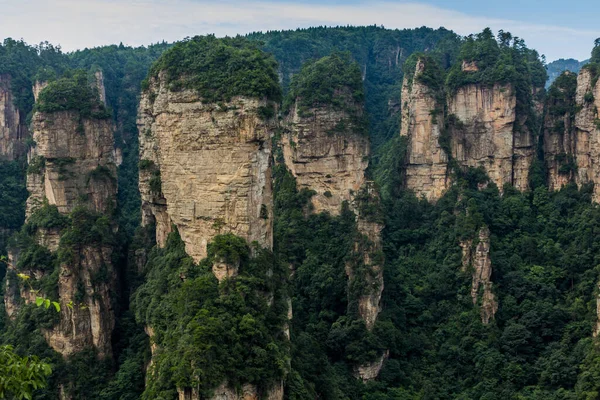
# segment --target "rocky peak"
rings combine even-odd
[[[27,266],[26,274],[37,279],[47,278],[54,268],[58,269],[57,298],[51,298],[61,305],[57,324],[42,330],[48,344],[55,350],[66,357],[93,346],[101,357],[112,357],[112,332],[115,320],[111,294],[116,291],[116,273],[112,264],[113,249],[109,239],[115,229],[110,220],[116,205],[116,168],[113,157],[113,129],[110,115],[103,109],[70,108],[62,104],[82,104],[81,100],[72,102],[64,96],[55,94],[65,85],[83,84],[78,93],[93,93],[84,74],[79,81],[64,78],[38,92],[38,100],[32,120],[33,137],[36,144],[31,150],[27,179],[27,187],[30,193],[27,203],[27,223],[35,227],[32,236],[37,245],[45,247],[54,261],[49,265],[37,265]],[[19,254],[26,249],[17,248],[11,252],[12,269],[19,268]],[[28,302],[34,301],[25,288],[21,287],[20,296]],[[19,304],[13,290],[5,300],[11,304]],[[96,237],[99,233],[93,229],[104,229],[100,237]],[[52,221],[48,227],[39,221]],[[12,312],[17,312],[19,307],[14,306]],[[93,105],[98,100],[89,98]],[[42,292],[41,296],[54,296]]]
[[[144,224],[156,223],[157,243],[163,246],[173,223],[177,227],[189,255],[197,262],[207,256],[207,245],[214,236],[221,233],[233,233],[250,241],[256,241],[266,248],[272,248],[271,136],[275,126],[260,117],[260,110],[271,105],[266,100],[238,97],[220,104],[206,103],[192,90],[172,92],[164,79],[153,80],[149,90],[142,95],[138,123],[140,134],[140,186]]]
[[[14,99],[11,88],[11,77],[7,74],[0,74],[0,160],[6,160],[11,161],[16,159],[25,154],[26,150],[25,140],[28,136],[28,132],[25,120],[25,115],[14,105]]]
[[[416,60],[414,73],[407,72],[404,78],[402,87],[401,126],[401,136],[407,137],[407,147],[405,177],[405,187],[413,191],[419,197],[424,197],[430,200],[437,200],[447,188],[449,183],[448,172],[448,157],[440,142],[444,122],[443,107],[441,108],[439,102],[440,93],[423,82],[422,76],[434,61],[428,58],[423,57]]]

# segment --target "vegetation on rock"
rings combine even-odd
[[[257,43],[239,37],[218,39],[213,36],[196,36],[177,43],[163,54],[150,70],[149,78],[157,79],[160,73],[164,71],[170,90],[196,89],[200,95],[206,102],[229,101],[235,96],[243,96],[255,98],[265,98],[278,101],[281,96],[276,69],[277,64],[274,58],[260,49]],[[149,81],[145,82],[143,88],[147,90]]]

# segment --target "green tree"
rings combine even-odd
[[[52,372],[50,365],[41,361],[35,356],[30,356],[22,357],[16,354],[12,346],[0,346],[0,399],[33,399],[33,394],[37,389],[44,388],[47,384],[46,379]]]

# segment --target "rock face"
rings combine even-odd
[[[414,76],[404,78],[402,89],[401,124],[401,136],[407,137],[407,147],[405,177],[405,187],[411,190],[419,197],[424,197],[429,200],[437,200],[449,186],[448,169],[448,158],[446,153],[440,145],[440,137],[444,121],[443,113],[435,112],[439,108],[435,93],[428,87],[420,82],[418,78],[425,68],[424,60],[418,59]]]
[[[258,400],[262,398],[268,400],[282,400],[284,396],[284,392],[283,381],[272,388],[263,396],[260,395],[254,385],[246,384],[242,385],[241,390],[235,390],[223,384],[213,390],[213,395],[209,398],[212,400]],[[180,389],[178,392],[178,400],[199,400],[202,398],[198,391],[193,389]]]
[[[33,136],[37,145],[31,150],[27,181],[30,196],[27,202],[27,219],[43,204],[57,207],[60,214],[67,215],[78,207],[110,217],[116,204],[116,167],[113,157],[113,133],[111,119],[84,118],[76,111],[62,111],[53,113],[36,112],[32,118]],[[116,290],[116,272],[112,264],[112,246],[91,241],[80,241],[75,237],[75,244],[65,249],[70,256],[60,258],[57,288],[58,298],[49,299],[59,302],[61,307],[57,323],[51,328],[42,330],[49,345],[65,357],[91,347],[95,348],[101,358],[113,356],[111,341],[115,320],[111,293]],[[34,236],[36,242],[54,253],[64,244],[59,243],[61,232],[56,228],[38,228]],[[20,271],[36,279],[51,273],[41,270],[33,269],[29,271]],[[21,288],[20,295],[26,302],[36,301],[25,288]],[[9,314],[19,311],[14,289]],[[12,269],[18,263],[18,251],[11,253]]]
[[[33,138],[36,144],[30,152],[30,165],[27,184],[30,195],[27,201],[27,216],[47,198],[50,205],[56,205],[61,213],[67,214],[79,205],[84,205],[95,211],[105,213],[113,210],[116,204],[116,165],[114,161],[112,123],[110,119],[82,119],[77,111],[65,111],[53,113],[35,113],[32,120]]]
[[[568,85],[561,85],[562,82],[567,82],[572,79],[576,79],[575,75],[567,71],[561,78],[556,81],[550,90],[546,105],[546,114],[544,118],[544,158],[548,175],[548,190],[558,190],[564,185],[575,180],[576,171],[574,167],[577,142],[574,130],[575,126],[575,120],[574,108],[570,106],[575,104],[575,92],[576,86],[572,88]],[[558,90],[557,94],[553,95],[553,90]]]
[[[492,290],[492,283],[491,279],[492,271],[492,267],[490,255],[490,233],[488,227],[482,227],[479,231],[476,245],[472,240],[468,240],[460,244],[462,248],[463,256],[462,258],[463,270],[467,271],[472,267],[472,282],[471,295],[474,305],[480,305],[480,311],[483,324],[488,324],[498,310],[498,305]]]
[[[549,96],[546,106],[547,112],[544,127],[544,156],[548,172],[548,184],[550,189],[557,189],[569,182],[575,182],[579,186],[588,183],[594,183],[593,201],[600,201],[600,136],[599,112],[600,108],[600,80],[595,79],[591,71],[584,67],[577,77],[576,87],[572,88],[566,83],[561,86],[556,85],[561,82],[568,82],[569,77],[574,80],[574,76],[568,74],[558,78],[551,90],[559,90],[555,96]]]
[[[286,121],[289,130],[283,137],[281,142],[286,166],[296,178],[298,189],[307,188],[316,192],[311,199],[315,213],[326,211],[333,215],[339,215],[343,201],[350,202],[366,181],[364,172],[368,166],[369,148],[368,138],[364,135],[353,132],[355,128],[352,124],[347,111],[334,110],[331,106],[317,107],[300,114],[298,103],[296,102]],[[363,113],[359,105],[352,105],[356,112]]]
[[[241,97],[233,98],[230,102],[218,104],[203,103],[196,93],[190,90],[175,92],[169,90],[165,80],[161,75],[142,96],[138,120],[140,136],[140,190],[142,197],[143,224],[156,223],[157,244],[163,245],[173,223],[177,228],[189,254],[196,262],[207,256],[207,245],[215,235],[230,232],[268,248],[272,248],[271,137],[274,125],[259,118],[259,109],[268,105],[266,101]]]
[[[478,167],[483,167],[492,181],[501,189],[506,182],[521,190],[525,190],[528,186],[528,172],[534,157],[534,142],[532,134],[523,126],[522,121],[517,121],[516,108],[516,96],[511,85],[507,84],[502,85],[497,84],[492,87],[474,84],[461,87],[448,101],[448,112],[456,119],[450,130],[452,156],[461,166]],[[520,126],[516,129],[515,124]]]
[[[16,159],[25,154],[26,150],[25,140],[28,136],[28,132],[25,120],[25,116],[21,112],[14,104],[14,98],[11,89],[11,77],[6,74],[0,74],[0,161],[11,161]]]
[[[462,86],[445,98],[445,106],[443,96],[420,81],[419,77],[426,68],[424,60],[419,59],[413,76],[406,76],[403,83],[401,136],[407,137],[407,150],[405,168],[404,186],[420,197],[436,201],[450,185],[448,164],[451,157],[460,167],[483,167],[491,180],[501,189],[506,182],[521,190],[528,189],[528,174],[535,155],[535,140],[526,125],[527,117],[517,115],[517,101],[515,92],[511,84],[496,84],[492,86],[473,84]],[[474,63],[462,62],[463,72],[474,72],[478,70]]]
[[[354,244],[354,260],[358,260],[369,272],[357,277],[355,271],[359,267],[352,262],[347,262],[346,269],[350,286],[355,279],[364,279],[364,289],[358,296],[358,312],[369,330],[373,328],[380,310],[380,303],[383,290],[383,277],[381,253],[381,233],[383,226],[368,216],[361,214],[361,202],[379,201],[373,182],[367,181],[366,174],[370,149],[368,139],[353,121],[363,113],[362,105],[351,102],[345,97],[346,109],[337,109],[332,106],[315,107],[301,112],[297,98],[286,120],[286,133],[282,136],[281,143],[285,164],[296,179],[298,187],[311,190],[315,193],[311,198],[313,213],[327,212],[333,215],[339,215],[342,209],[342,204],[346,201],[356,215],[358,236]],[[356,375],[365,381],[373,379],[378,375],[383,363],[383,357],[380,362],[358,367]]]

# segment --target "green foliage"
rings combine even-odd
[[[21,111],[21,116],[23,120],[18,122],[25,123],[25,118],[32,109],[34,101],[32,89],[34,77],[38,70],[45,68],[52,69],[61,72],[67,67],[67,61],[59,46],[54,46],[46,42],[33,46],[28,45],[24,41],[7,38],[0,47],[0,75],[4,75],[10,79],[10,89],[13,96],[14,105]]]
[[[292,79],[286,100],[284,104],[284,109],[288,109],[295,100],[301,108],[307,109],[324,106],[332,106],[337,109],[345,109],[350,105],[364,103],[364,94],[360,69],[357,63],[352,60],[349,52],[338,52],[314,61],[306,62],[298,73]]]
[[[153,161],[149,160],[142,159],[141,161],[140,159],[138,166],[139,170],[144,170],[153,169],[155,168],[155,164]]]
[[[338,218],[325,213],[307,215],[306,210],[310,208],[311,191],[297,189],[295,179],[283,164],[277,164],[274,171],[274,252],[281,261],[293,268],[294,273],[290,281],[294,316],[291,326],[292,344],[292,370],[288,387],[289,396],[297,398],[342,398],[346,396],[357,399],[363,389],[351,374],[354,367],[377,358],[384,350],[384,345],[378,334],[369,332],[357,312],[356,303],[364,288],[349,286],[346,268],[351,267],[358,278],[363,272],[355,268],[353,248],[358,236],[354,214],[346,205]],[[354,283],[360,283],[361,279],[357,278]]]
[[[586,92],[584,96],[584,101],[587,103],[593,103],[594,101],[594,96],[592,92]]]
[[[575,94],[577,86],[577,75],[569,72],[565,72],[558,77],[550,87],[547,92],[546,102],[547,106],[547,114],[554,117],[562,117],[567,114],[569,114],[570,118],[574,118],[576,109],[575,98]]]
[[[42,173],[45,167],[45,158],[42,156],[33,156],[30,161],[27,168],[27,174],[36,174],[38,175]]]
[[[60,213],[56,205],[49,205],[46,200],[42,205],[42,206],[36,209],[29,218],[27,222],[26,229],[29,234],[32,235],[39,229],[56,229],[60,231],[69,225],[69,219]]]
[[[39,112],[50,113],[73,110],[78,112],[82,118],[87,118],[102,119],[111,118],[112,114],[104,105],[100,100],[98,89],[90,80],[90,78],[86,72],[82,70],[77,70],[70,76],[68,75],[55,81],[51,82],[40,92],[38,100],[35,106],[35,110]]]
[[[399,103],[403,75],[402,68],[407,58],[415,51],[430,51],[439,61],[444,68],[455,59],[460,44],[459,37],[452,32],[445,29],[434,30],[429,28],[394,30],[373,25],[364,27],[318,27],[285,31],[270,31],[266,33],[251,33],[247,38],[264,43],[263,48],[274,55],[279,64],[279,70],[284,91],[288,90],[291,80],[306,62],[328,56],[335,52],[350,52],[353,60],[357,62],[364,77],[363,88],[372,146],[375,151],[388,140],[396,136],[399,129],[399,116],[396,109],[389,106]]]
[[[194,387],[206,394],[225,381],[233,386],[251,382],[264,391],[283,376],[287,368],[287,347],[282,328],[286,313],[283,281],[286,269],[277,263],[271,253],[256,247],[250,256],[250,249],[244,240],[231,234],[216,236],[208,249],[210,255],[197,266],[186,253],[178,232],[170,233],[165,249],[154,248],[150,254],[145,283],[138,289],[133,298],[133,308],[139,322],[152,328],[154,334],[152,339],[158,346],[153,358],[153,364],[142,399],[171,398],[175,388]],[[218,260],[239,264],[237,277],[228,279],[219,284],[211,270],[212,263]],[[273,294],[273,303],[269,303],[267,293]]]
[[[10,346],[0,346],[0,398],[29,399],[33,399],[33,395],[36,390],[46,386],[46,379],[52,372],[51,367],[34,356],[28,357],[21,357],[14,353],[14,349]]]
[[[158,169],[154,171],[153,172],[149,180],[149,187],[151,192],[155,194],[160,194],[162,191],[162,182],[160,172]]]
[[[407,77],[408,84],[412,85],[418,61],[422,63],[423,67],[422,71],[417,75],[417,79],[421,84],[425,85],[435,92],[439,91],[443,89],[445,72],[443,68],[440,66],[439,61],[432,56],[421,52],[415,52],[407,60],[403,68],[404,73]]]
[[[192,89],[197,90],[200,96],[207,102],[228,101],[235,96],[245,96],[257,98],[266,98],[277,102],[281,96],[276,69],[277,65],[273,57],[262,51],[257,44],[241,37],[217,39],[213,36],[196,36],[177,43],[163,54],[152,67],[149,73],[149,78],[158,78],[159,73],[164,71],[171,90]]]
[[[111,181],[116,183],[117,178],[114,175],[112,170],[108,166],[104,165],[99,165],[93,170],[89,172],[87,179],[88,184],[90,180],[99,181]]]
[[[566,71],[571,72],[575,74],[579,73],[582,67],[590,61],[588,60],[580,61],[573,59],[559,59],[554,61],[547,64],[546,68],[548,75],[548,80],[546,85],[546,89],[548,89],[556,79]]]

